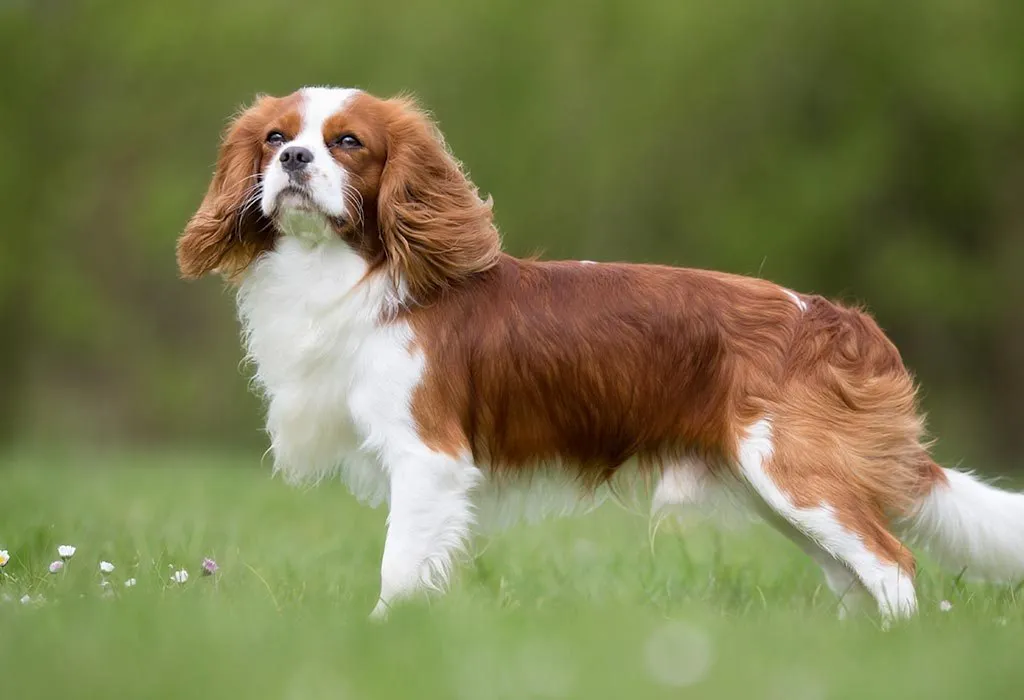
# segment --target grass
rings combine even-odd
[[[448,596],[400,608],[384,626],[365,619],[375,600],[385,513],[358,506],[340,483],[302,491],[272,480],[254,457],[152,456],[60,459],[21,455],[0,461],[0,547],[12,553],[0,589],[15,600],[0,604],[0,696],[13,698],[84,697],[159,698],[438,698],[468,700],[543,698],[770,698],[801,700],[832,698],[1003,698],[1019,696],[1024,676],[1024,611],[1012,589],[964,584],[924,563],[919,581],[922,615],[885,633],[870,616],[841,624],[816,568],[791,545],[762,526],[724,533],[703,526],[681,533],[664,526],[651,547],[646,519],[609,505],[588,516],[521,527],[476,543],[476,557],[463,566]],[[63,542],[79,547],[64,574],[49,575],[46,568]],[[99,560],[114,562],[112,598],[101,596]],[[199,562],[211,555],[222,567],[215,577],[200,577]],[[188,567],[192,577],[183,587],[170,581],[172,567]],[[16,601],[26,593],[46,601],[22,605]],[[952,612],[938,611],[943,599],[953,602]]]

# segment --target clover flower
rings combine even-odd
[[[203,576],[209,576],[214,574],[220,569],[214,559],[208,557],[203,559],[201,566]]]
[[[61,559],[67,560],[74,556],[76,551],[76,547],[72,545],[59,545],[58,548],[58,553]]]
[[[60,560],[56,560],[51,562],[48,568],[51,574],[55,574],[59,572],[64,569],[64,562]]]
[[[186,583],[189,577],[188,571],[184,569],[179,570],[175,571],[171,578],[175,583],[182,584]]]
[[[939,607],[940,611],[944,612],[948,612],[952,610],[953,606],[950,601],[944,600],[939,603]]]

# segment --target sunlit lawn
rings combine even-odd
[[[703,526],[684,532],[664,526],[651,545],[646,518],[609,504],[588,517],[523,526],[475,544],[476,558],[465,565],[446,598],[398,609],[388,623],[376,626],[365,619],[375,600],[384,515],[357,505],[340,483],[299,491],[271,478],[256,456],[229,458],[211,456],[7,457],[0,468],[0,547],[12,554],[0,583],[0,697],[195,698],[646,698],[1009,698],[1024,697],[1024,610],[1010,589],[960,584],[924,563],[920,582],[921,618],[884,633],[871,617],[841,624],[815,567],[786,542],[762,526],[721,533]],[[78,549],[61,574],[46,572],[61,543]],[[116,565],[105,596],[97,563],[103,559]],[[220,565],[216,576],[201,577],[200,562],[209,555]],[[173,583],[170,575],[184,567],[191,574],[186,584]],[[940,612],[941,600],[950,600],[952,611]]]

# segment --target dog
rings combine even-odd
[[[217,273],[234,284],[247,353],[267,402],[267,425],[276,471],[297,483],[339,474],[362,502],[389,506],[376,618],[397,602],[444,585],[476,524],[507,504],[541,504],[539,513],[568,511],[598,499],[617,483],[649,483],[653,514],[707,504],[717,492],[729,493],[784,533],[819,564],[843,614],[871,599],[887,621],[915,613],[915,559],[903,540],[927,546],[945,564],[993,579],[1017,579],[1024,570],[1024,496],[995,489],[968,473],[939,467],[930,457],[914,383],[895,348],[868,313],[755,278],[665,266],[518,259],[503,252],[491,209],[448,149],[435,123],[409,98],[380,99],[360,90],[310,87],[284,97],[261,96],[234,120],[223,139],[210,188],[178,241],[177,260],[183,278]]]

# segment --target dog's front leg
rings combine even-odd
[[[442,590],[447,584],[454,558],[465,546],[473,521],[471,492],[482,476],[471,460],[434,451],[423,446],[391,456],[385,455],[384,465],[390,476],[390,493],[387,532],[381,568],[381,590],[379,600],[371,616],[378,619],[386,617],[391,605],[424,590]]]

